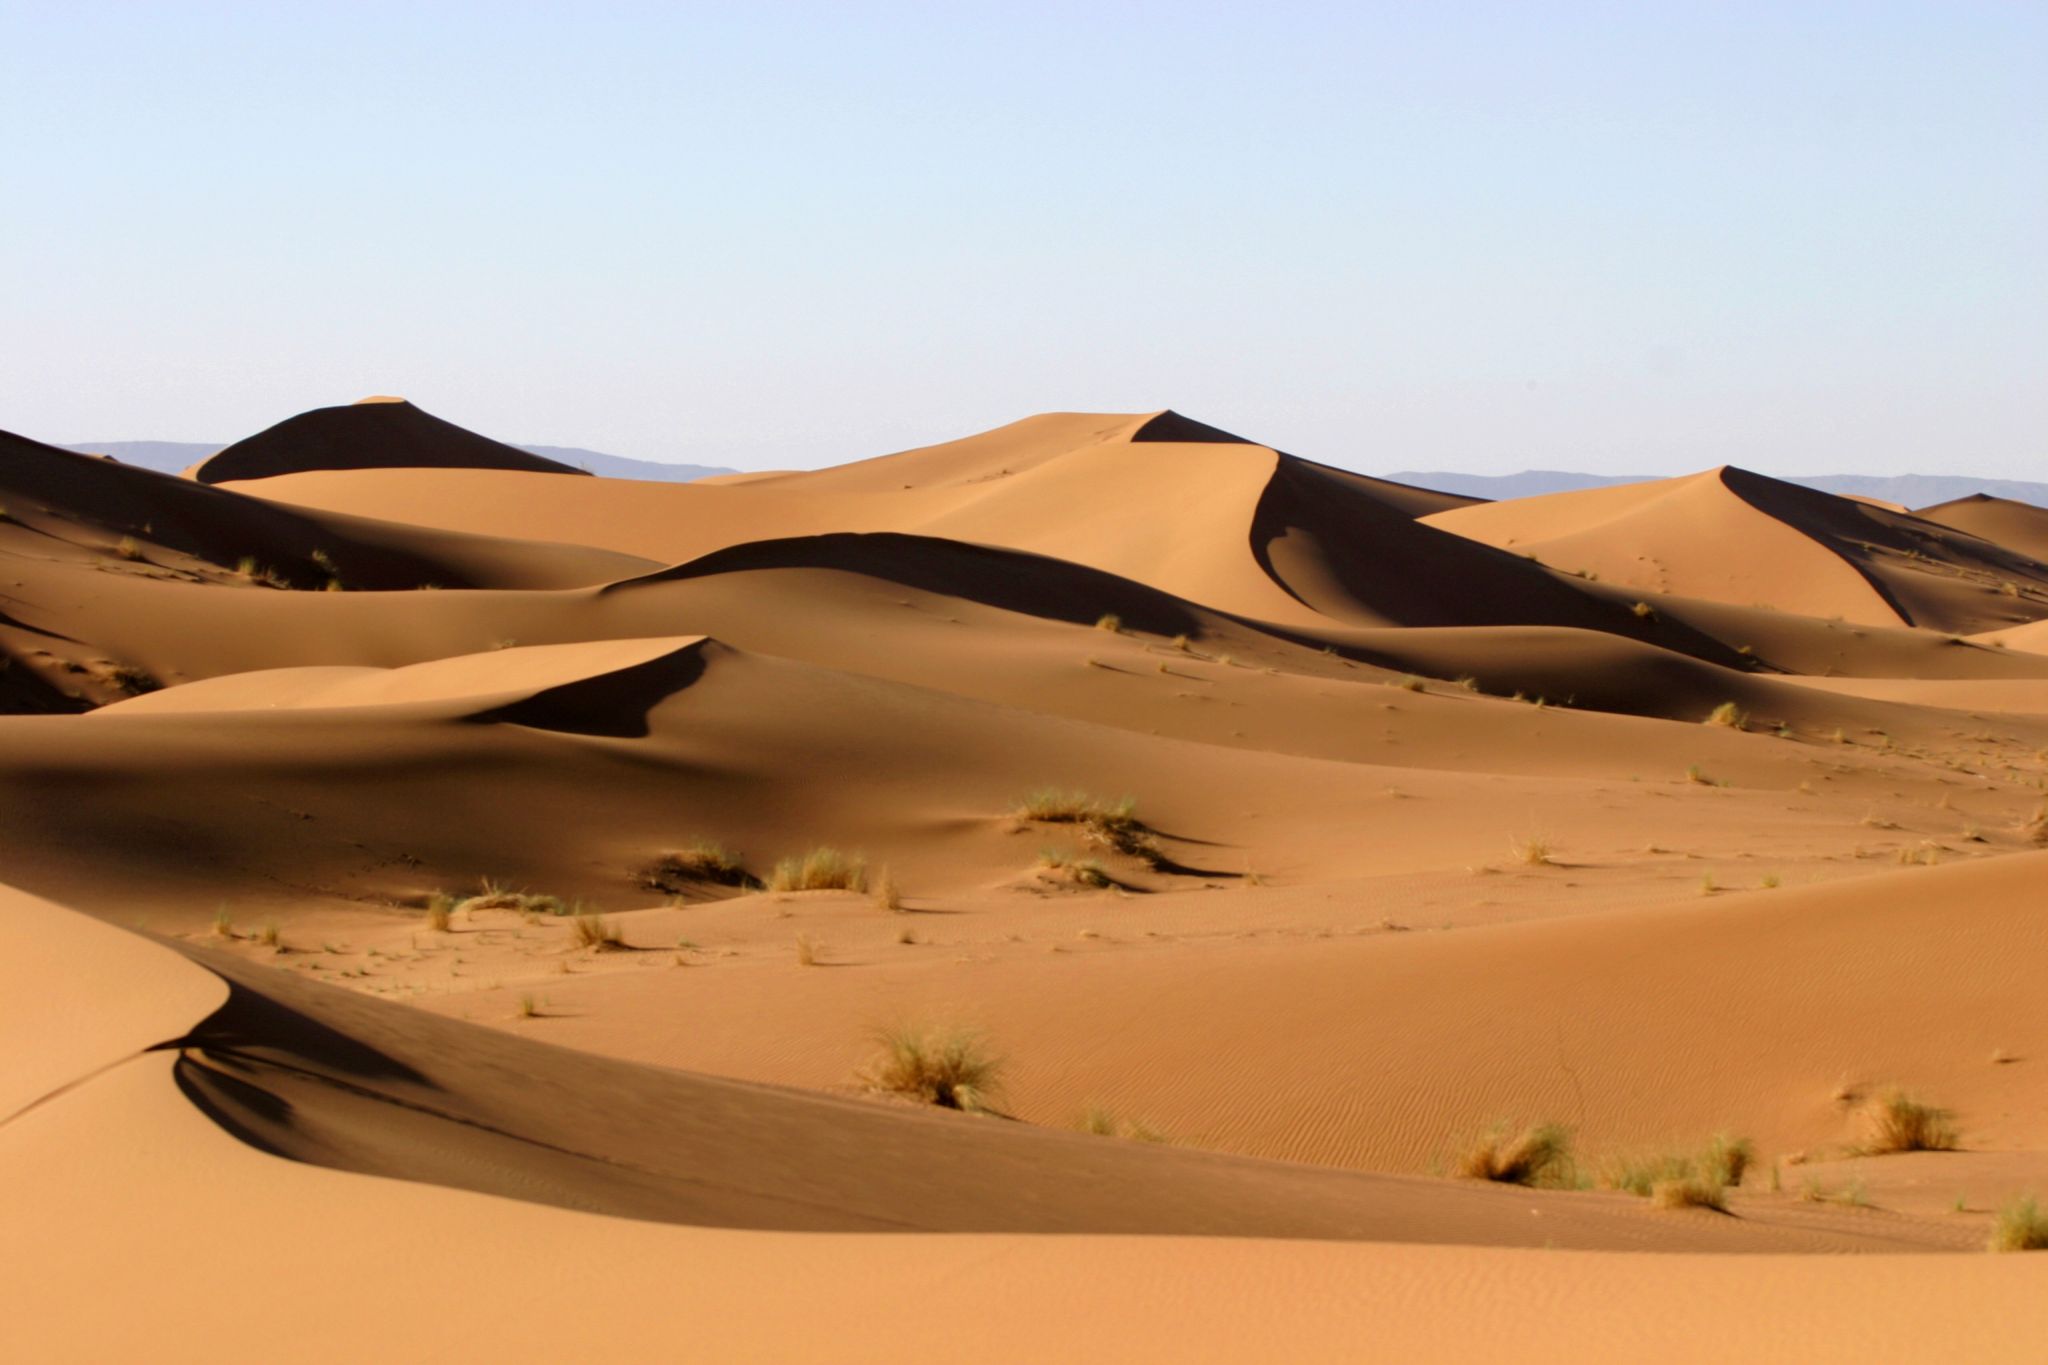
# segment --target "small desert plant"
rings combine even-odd
[[[1105,613],[1096,620],[1094,628],[1113,633],[1121,633],[1123,626],[1119,615],[1112,613]]]
[[[531,994],[524,994],[519,997],[517,1009],[520,1018],[534,1018],[540,1015],[540,1005],[535,996]]]
[[[625,945],[618,929],[602,915],[584,913],[574,916],[572,925],[576,946],[602,951],[622,949]]]
[[[114,548],[114,553],[120,558],[127,561],[139,561],[143,559],[143,552],[138,542],[131,536],[124,535],[119,540]]]
[[[1890,1089],[1877,1096],[1868,1113],[1872,1136],[1861,1150],[1870,1154],[1921,1151],[1947,1151],[1956,1148],[1958,1137],[1949,1111],[1921,1103],[1901,1090]]]
[[[1165,1133],[1141,1119],[1122,1119],[1106,1107],[1095,1105],[1086,1108],[1075,1124],[1079,1131],[1093,1135],[1119,1137],[1134,1141],[1153,1143],[1163,1143],[1167,1141]]]
[[[819,958],[819,946],[808,934],[800,933],[795,938],[795,953],[799,965],[807,967],[817,965]]]
[[[1177,651],[1186,653],[1191,651],[1191,642],[1189,637],[1183,633],[1173,637],[1170,643],[1171,647]]]
[[[1091,859],[1083,859],[1056,849],[1046,849],[1040,851],[1039,862],[1042,867],[1063,875],[1073,882],[1097,888],[1106,888],[1113,883],[1098,861]]]
[[[1733,701],[1724,701],[1713,708],[1706,718],[1707,724],[1737,729],[1743,729],[1747,723],[1747,716]]]
[[[1414,692],[1421,692],[1425,690],[1425,683],[1423,679],[1413,674],[1404,674],[1392,684],[1402,690]]]
[[[212,923],[212,932],[215,936],[223,938],[235,938],[237,934],[233,920],[226,908],[223,906],[218,908]]]
[[[926,1029],[907,1026],[884,1031],[878,1040],[883,1054],[864,1079],[874,1088],[937,1106],[970,1112],[983,1110],[1000,1088],[1001,1061],[989,1053],[980,1034],[964,1029]]]
[[[257,560],[252,556],[243,556],[238,561],[234,570],[240,576],[247,578],[254,578],[258,572],[260,567]]]
[[[1510,840],[1510,851],[1515,860],[1530,866],[1546,865],[1551,863],[1554,849],[1550,842],[1539,837]]]
[[[426,908],[426,923],[430,931],[445,933],[450,931],[452,915],[456,905],[454,898],[444,893],[435,893],[429,898]]]
[[[1782,884],[1782,879],[1778,873],[1767,873],[1762,877],[1760,885],[1764,889],[1778,889]]]
[[[265,922],[260,929],[258,937],[260,943],[264,946],[272,948],[282,948],[281,933],[280,928],[274,920]]]
[[[2048,1214],[2044,1214],[2035,1196],[2027,1196],[2016,1199],[2002,1208],[1997,1216],[1987,1249],[1998,1252],[2048,1250]]]
[[[640,875],[641,884],[651,889],[667,892],[679,891],[689,884],[707,882],[719,885],[742,887],[749,885],[753,880],[746,871],[738,853],[715,841],[699,839],[682,849],[666,853]]]
[[[465,899],[454,907],[455,912],[467,914],[482,910],[511,910],[534,914],[563,915],[571,913],[572,907],[558,896],[513,890],[486,879],[479,894]]]
[[[1521,1185],[1570,1185],[1572,1176],[1569,1133],[1557,1124],[1538,1124],[1513,1135],[1504,1124],[1487,1131],[1456,1156],[1452,1169],[1458,1177]]]
[[[1699,1207],[1726,1212],[1726,1190],[1721,1184],[1699,1176],[1661,1181],[1652,1187],[1649,1196],[1656,1207],[1663,1208]]]
[[[888,867],[884,866],[880,870],[872,885],[871,895],[877,907],[887,912],[900,913],[904,909],[899,891]]]
[[[1646,602],[1638,600],[1632,605],[1631,610],[1634,615],[1640,619],[1651,620],[1656,619],[1657,614],[1654,608]]]
[[[786,858],[775,864],[767,889],[777,892],[829,890],[865,891],[867,883],[865,860],[856,856],[850,857],[833,848],[819,847],[799,857]]]
[[[1163,858],[1146,827],[1135,816],[1135,799],[1127,796],[1111,803],[1081,792],[1047,788],[1029,793],[1012,814],[1016,819],[1044,823],[1080,824],[1089,840],[1157,867]]]

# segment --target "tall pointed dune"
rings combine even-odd
[[[405,468],[458,468],[515,470],[564,474],[584,474],[573,467],[505,445],[431,415],[402,398],[378,396],[349,405],[315,409],[286,420],[225,448],[194,467],[192,477],[205,484],[263,478],[314,470]]]
[[[1468,507],[1427,516],[1426,524],[1622,586],[1877,625],[1905,624],[1946,631],[1981,631],[2043,615],[2048,606],[2013,597],[2002,588],[2007,581],[2048,590],[2048,569],[2022,554],[1933,522],[1726,466],[1681,478],[1589,489]]]

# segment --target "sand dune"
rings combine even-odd
[[[2048,510],[2029,503],[1980,494],[1917,510],[1914,516],[1955,529],[2019,552],[2039,561],[2048,562]]]
[[[2048,608],[2048,574],[2031,556],[1929,522],[1729,467],[1682,478],[1583,490],[1458,509],[1425,517],[1426,523],[1620,585],[1743,604],[1763,603],[1802,615],[1968,632],[2035,618]],[[2006,595],[2006,583],[2018,585],[2036,597]]]
[[[515,470],[587,476],[583,470],[494,441],[433,416],[399,397],[375,396],[350,405],[313,409],[223,448],[195,466],[189,476],[204,484],[260,479],[309,470],[401,468],[459,468]]]
[[[176,480],[0,437],[0,1025],[0,1184],[13,1215],[0,1266],[30,1306],[0,1331],[11,1359],[665,1358],[682,1332],[706,1358],[862,1360],[962,1349],[999,1359],[2031,1359],[2048,1297],[2036,1257],[1979,1255],[1999,1207],[2048,1185],[2038,888],[2048,860],[2048,592],[2031,509],[1975,501],[1911,515],[1726,469],[1659,483],[1486,504],[1341,472],[1170,412],[1043,415],[959,440],[828,469],[660,485],[576,478],[393,400],[303,414]],[[903,1023],[975,1030],[1002,1064],[979,1115],[940,1112],[871,1087],[878,1031]],[[1760,1161],[1713,1213],[1600,1187],[1618,1158],[1695,1148],[1720,1131],[1754,1141]],[[1490,1124],[1564,1124],[1581,1178],[1535,1190],[1439,1174]],[[1952,1112],[1961,1150],[1859,1156],[1874,1096],[1895,1083]],[[803,860],[836,849],[842,886],[801,889]]]

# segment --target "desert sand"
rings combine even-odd
[[[592,478],[384,398],[291,417],[174,479],[0,433],[1,1176],[7,1360],[890,1360],[971,1352],[989,1360],[2038,1361],[2048,1333],[2048,1256],[1986,1252],[2002,1215],[2048,1187],[2048,511],[1992,498],[1899,510],[1734,470],[1489,504],[1344,472],[1168,412],[1042,415],[945,444],[820,469],[673,484]],[[881,1037],[901,1028],[965,1038],[1000,1070],[937,1105],[885,1083]],[[1722,1139],[1753,1159],[1684,1208],[1631,1191],[1627,1170]],[[1463,1177],[1487,1133],[1556,1125],[1572,1155],[1524,1183]],[[1953,1141],[1888,1152],[1874,1125],[1898,1092],[1940,1109]],[[841,855],[825,888],[777,868],[824,847]]]

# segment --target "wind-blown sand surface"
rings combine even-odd
[[[1173,414],[1047,414],[957,442],[822,470],[671,486],[585,478],[390,401],[314,411],[229,448],[183,481],[0,437],[0,1023],[0,1177],[8,1204],[6,1359],[883,1359],[964,1349],[994,1360],[2034,1360],[2048,1320],[2048,1257],[1983,1254],[1996,1210],[2047,1185],[2048,579],[2024,504],[1951,503],[1916,516],[1732,471],[1491,505],[1331,470]],[[873,1089],[878,1032],[900,1025],[970,1028],[1003,1063],[985,1114],[930,1108]],[[1660,1208],[1603,1180],[1623,1158],[1698,1148],[1717,1133],[1750,1140],[1758,1158],[1721,1210]],[[1492,1125],[1566,1126],[1584,1179],[1533,1189],[1446,1175]],[[1952,1111],[1959,1150],[1869,1154],[1870,1112],[1892,1085]],[[824,845],[865,860],[869,889],[769,890],[775,865]],[[1124,824],[1065,820],[1024,800],[1047,787],[1134,802]],[[716,876],[670,855],[708,840],[736,865]],[[486,883],[553,899],[457,905]]]

